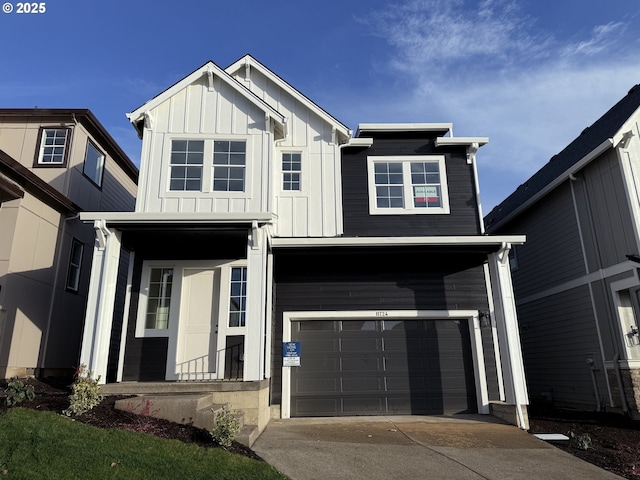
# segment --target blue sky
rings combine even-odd
[[[248,52],[353,130],[361,123],[384,122],[453,122],[455,136],[488,136],[491,142],[478,153],[481,195],[485,214],[640,82],[640,3],[636,0],[497,0],[475,1],[453,0],[328,0],[316,2],[272,0],[218,1],[123,1],[51,0],[42,14],[16,14],[17,2],[11,1],[14,12],[0,15],[0,107],[90,108],[136,164],[142,147],[125,115],[209,60],[224,68]]]

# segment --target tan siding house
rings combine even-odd
[[[117,211],[133,211],[137,186],[137,169],[89,110],[42,109],[0,109],[0,378],[69,372],[78,365],[94,238],[93,228],[80,222],[78,215],[82,210]]]

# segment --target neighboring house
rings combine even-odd
[[[532,398],[559,405],[586,409],[623,411],[639,418],[640,392],[640,339],[638,333],[640,314],[639,292],[640,244],[640,85],[635,85],[626,96],[545,165],[486,217],[487,230],[493,234],[527,234],[527,244],[515,248],[512,258],[512,271],[529,391]]]
[[[30,375],[71,374],[78,365],[95,234],[92,227],[81,222],[77,215],[83,210],[98,211],[132,210],[135,204],[137,169],[91,112],[85,109],[0,109],[0,378]]]
[[[128,115],[142,139],[140,182],[135,213],[83,213],[80,218],[94,223],[98,234],[85,329],[82,359],[93,371],[135,393],[172,390],[187,392],[217,391],[215,403],[230,403],[233,409],[253,410],[247,421],[263,429],[272,414],[282,416],[489,413],[490,401],[507,400],[513,420],[526,427],[527,400],[507,258],[509,245],[523,243],[524,236],[491,237],[484,234],[478,195],[475,156],[487,138],[454,138],[451,124],[363,124],[354,139],[349,129],[249,55],[223,70],[210,61]],[[131,253],[126,316],[112,314],[121,246]]]

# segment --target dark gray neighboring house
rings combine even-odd
[[[560,406],[569,406],[592,410],[622,411],[636,418],[640,417],[640,338],[638,332],[640,309],[640,135],[640,85],[635,85],[629,93],[485,217],[487,231],[491,234],[527,234],[527,243],[511,250],[512,273],[529,393],[532,401],[541,400]]]

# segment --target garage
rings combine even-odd
[[[477,412],[477,402],[469,327],[469,322],[463,319],[316,319],[291,322],[291,341],[300,342],[301,367],[290,367],[290,413],[291,417],[407,414],[433,415]]]

